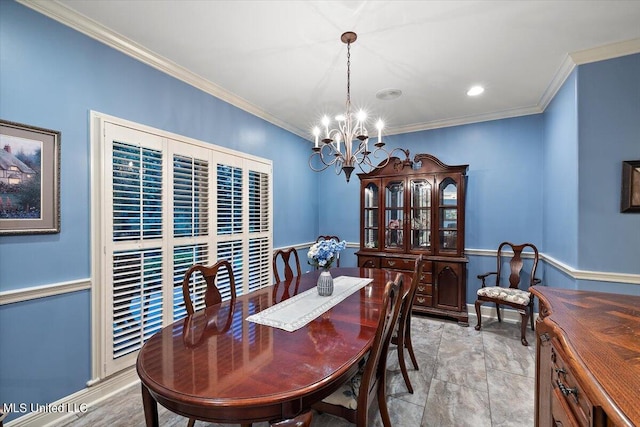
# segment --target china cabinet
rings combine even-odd
[[[456,318],[461,325],[469,325],[466,303],[466,269],[467,259],[464,253],[464,233],[465,187],[467,165],[449,166],[430,154],[418,154],[410,160],[408,150],[402,150],[407,158],[392,157],[388,164],[367,174],[358,174],[361,184],[361,223],[360,248],[357,253],[358,265],[402,271],[412,270],[415,258],[421,254],[425,255],[426,262],[414,302],[414,312]]]

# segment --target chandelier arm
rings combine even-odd
[[[332,154],[332,152],[336,150],[332,147],[329,147],[329,153],[325,154],[322,153],[323,148],[331,144],[325,144],[320,150],[314,151],[311,155],[309,159],[309,165],[311,169],[317,172],[323,171],[327,169],[328,167],[337,163],[340,157]],[[317,168],[313,166],[312,162],[314,157],[318,157],[319,160],[324,166]],[[325,156],[333,156],[333,159],[327,162],[325,159]]]
[[[318,153],[315,153],[311,155],[309,159],[309,168],[315,172],[321,172],[327,169],[330,165],[331,164],[326,164],[322,167],[318,168],[316,168],[312,165],[312,161],[313,157]]]

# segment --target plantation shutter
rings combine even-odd
[[[249,220],[249,292],[271,284],[271,258],[270,229],[270,177],[268,173],[251,170],[248,172]]]
[[[97,209],[100,226],[99,239],[99,303],[95,319],[100,323],[100,361],[99,376],[105,377],[135,364],[137,353],[146,340],[165,326],[186,316],[182,290],[182,282],[186,271],[194,264],[210,265],[224,258],[232,264],[237,296],[271,284],[272,222],[272,175],[270,162],[196,141],[185,141],[127,123],[122,125],[106,120],[101,122],[100,161],[101,175]],[[189,284],[189,293],[196,311],[204,308],[204,294],[206,283],[196,274]],[[229,278],[222,274],[216,280],[224,300],[230,297]]]
[[[106,300],[108,305],[107,311],[110,328],[107,347],[111,362],[107,367],[107,372],[116,371],[131,364],[135,353],[147,339],[163,327],[163,277],[166,249],[163,238],[164,183],[163,178],[163,139],[150,134],[108,124],[105,128],[105,139],[111,143],[106,146],[106,157],[109,170],[107,187],[110,191],[104,211],[109,236],[105,251],[110,257],[106,274],[111,287]]]
[[[210,179],[210,150],[196,147],[185,147],[178,144],[172,144],[173,152],[172,162],[173,244],[173,312],[172,321],[178,320],[187,315],[183,297],[182,284],[186,271],[194,264],[210,265],[212,261],[210,256],[209,241],[211,196]],[[205,308],[204,299],[206,283],[200,274],[191,276],[189,287],[191,299],[195,311]]]

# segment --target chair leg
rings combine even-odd
[[[408,374],[405,360],[404,356],[405,342],[405,335],[403,330],[407,325],[401,325],[398,330],[397,345],[397,350],[399,363],[401,371],[403,377],[409,393],[413,394],[413,390]]]
[[[530,319],[531,325],[531,330],[533,331],[535,330],[534,325],[534,315],[533,317],[534,310],[533,312],[534,306],[534,298],[533,294],[531,294],[531,298],[529,306]]]
[[[501,322],[501,315],[499,303],[498,305],[497,303],[495,304],[496,308],[498,321]]]
[[[392,427],[389,411],[387,406],[386,397],[386,382],[384,379],[385,376],[384,373],[378,385],[377,393],[378,403],[379,409],[383,424],[384,427]],[[367,412],[366,407],[363,412]]]
[[[188,422],[187,427],[193,427],[195,423],[196,420],[192,418],[190,418]]]
[[[405,333],[405,347],[407,348],[415,370],[419,370],[416,357],[413,349],[411,337],[411,330],[410,323],[408,323],[406,332]]]
[[[523,346],[528,346],[528,342],[526,338],[526,330],[528,322],[528,318],[533,316],[529,316],[529,308],[525,306],[524,312],[520,314],[522,318],[521,331],[521,342]]]
[[[476,300],[475,305],[475,309],[477,317],[477,325],[475,326],[475,330],[480,330],[481,328],[481,308],[482,302],[478,300]]]

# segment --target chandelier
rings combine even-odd
[[[326,170],[329,166],[334,166],[337,175],[343,170],[348,183],[351,175],[357,165],[362,172],[368,173],[377,168],[382,168],[389,162],[390,153],[383,148],[385,144],[382,139],[382,131],[385,125],[380,119],[374,124],[377,131],[377,142],[373,144],[375,148],[373,152],[369,151],[369,136],[367,116],[363,109],[354,114],[351,109],[350,84],[350,48],[352,43],[356,41],[357,35],[353,32],[346,32],[341,35],[341,41],[347,44],[347,87],[346,112],[335,117],[336,126],[334,126],[328,116],[324,116],[321,122],[322,128],[317,126],[313,129],[314,143],[309,161],[309,165],[312,170],[319,172]],[[372,157],[382,159],[376,165],[373,161]]]

